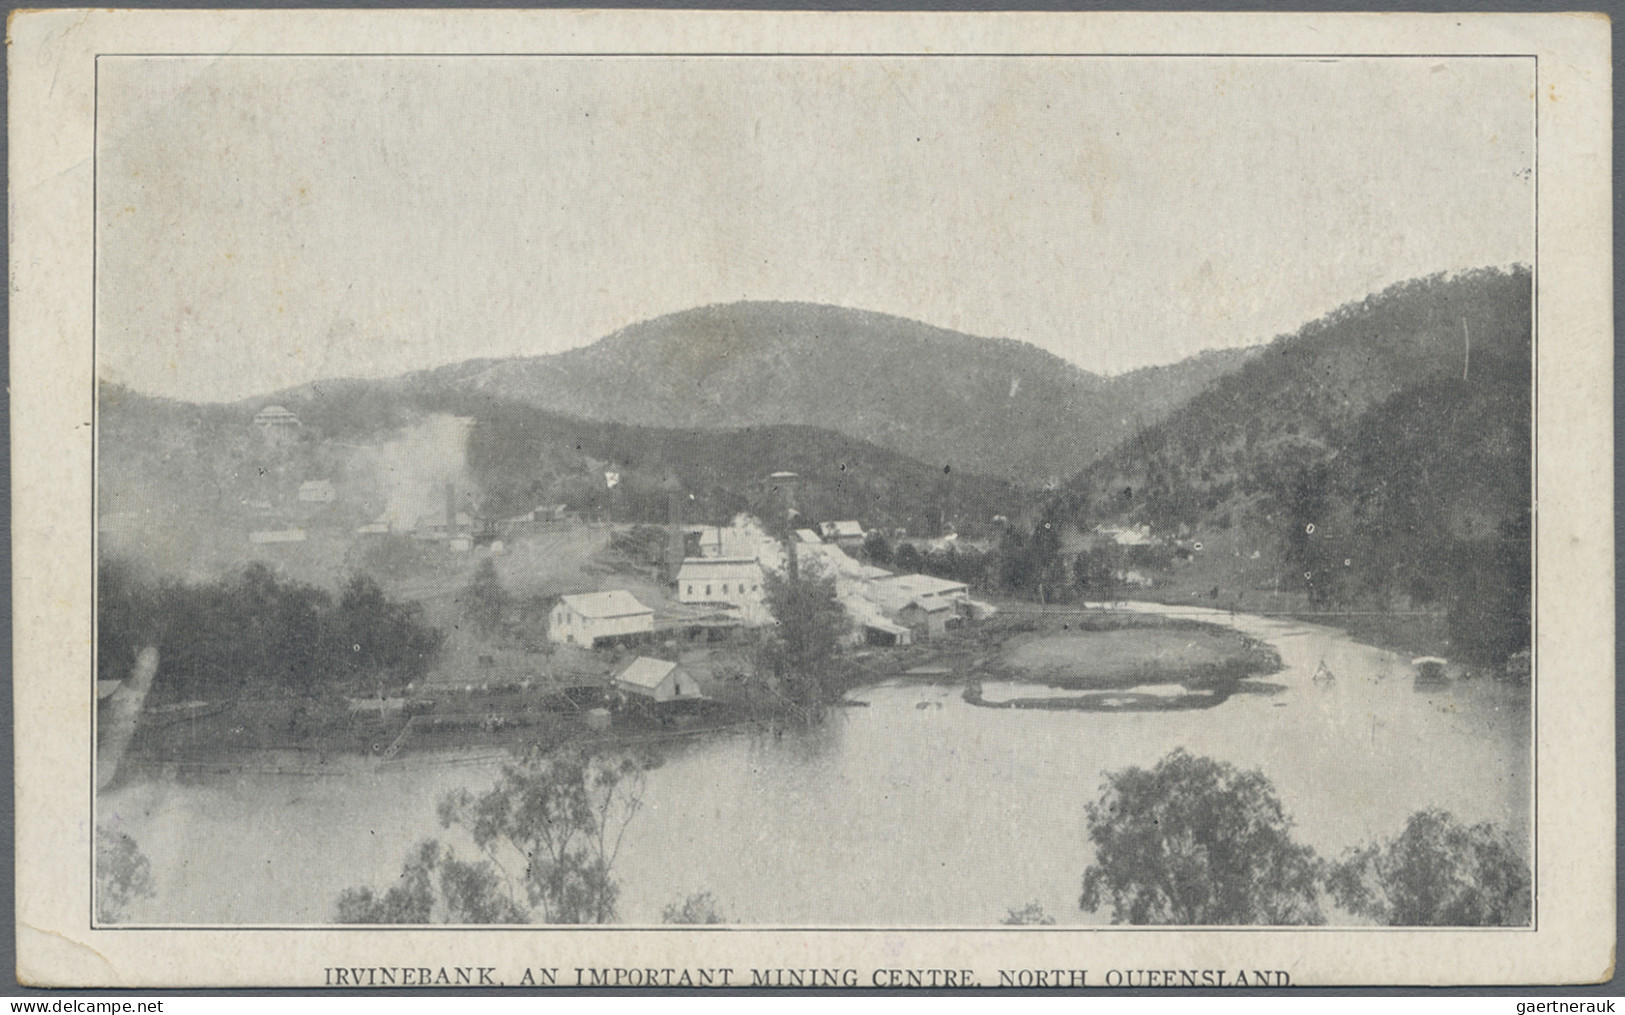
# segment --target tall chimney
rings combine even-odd
[[[682,490],[674,484],[668,491],[668,516],[667,581],[675,581],[684,558],[685,550],[685,543],[680,514]]]
[[[453,481],[447,481],[444,488],[446,523],[446,534],[449,539],[455,534],[456,522],[456,490]]]

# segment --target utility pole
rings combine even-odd
[[[1463,317],[1462,321],[1464,336],[1464,353],[1463,376],[1464,382],[1468,380],[1468,371],[1470,363],[1470,335],[1465,317]]]

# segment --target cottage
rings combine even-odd
[[[686,604],[724,604],[751,611],[760,606],[764,597],[762,589],[763,575],[761,565],[753,558],[719,558],[685,558],[677,576],[679,602]]]
[[[336,491],[333,484],[329,479],[304,481],[300,486],[297,496],[299,501],[310,503],[330,503],[336,500]]]
[[[297,416],[283,406],[275,405],[265,407],[257,413],[253,419],[253,426],[260,434],[267,445],[274,447],[288,445],[297,441],[301,424]]]
[[[556,643],[592,647],[601,641],[650,634],[654,631],[653,611],[625,590],[565,595],[550,613],[549,639]]]
[[[614,686],[625,693],[661,703],[676,700],[697,700],[705,697],[697,681],[687,669],[678,663],[640,656],[614,678]]]
[[[940,636],[946,632],[951,622],[958,617],[953,601],[938,598],[909,601],[897,614],[898,622],[914,631],[922,640]]]
[[[859,523],[853,520],[822,522],[821,529],[824,540],[847,549],[859,548],[865,540],[865,532]]]
[[[820,535],[813,530],[804,528],[795,529],[795,535],[798,543],[806,545],[822,545],[823,541]]]

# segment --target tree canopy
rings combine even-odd
[[[846,613],[837,599],[835,581],[805,571],[799,578],[791,578],[770,573],[765,576],[764,587],[767,604],[776,622],[774,632],[763,647],[764,668],[776,676],[791,698],[801,704],[818,704],[827,700],[835,677],[840,640],[847,626]]]
[[[693,925],[714,925],[728,922],[711,892],[703,891],[688,896],[680,903],[672,903],[663,907],[661,921],[666,924]]]
[[[1109,903],[1114,923],[1201,925],[1299,925],[1325,922],[1319,904],[1319,864],[1312,850],[1291,839],[1291,822],[1265,776],[1177,749],[1148,770],[1135,767],[1108,774],[1100,799],[1087,805],[1087,829],[1097,856],[1084,875],[1080,906],[1092,912]]]
[[[495,786],[479,796],[465,789],[448,794],[438,806],[441,824],[462,826],[502,876],[513,905],[524,908],[542,922],[572,924],[613,922],[620,889],[612,874],[625,829],[642,805],[643,765],[629,757],[590,757],[570,750],[517,764],[507,764]]]
[[[137,900],[154,895],[149,862],[130,835],[100,825],[96,832],[95,891],[94,903],[97,921],[101,923],[117,923],[126,916],[128,907]]]
[[[528,912],[507,894],[489,861],[465,862],[458,860],[453,850],[432,839],[422,842],[408,859],[397,882],[380,895],[369,887],[346,889],[337,902],[336,922],[349,924],[510,924],[527,922]]]
[[[280,578],[264,564],[254,563],[233,575],[206,584],[150,580],[122,561],[103,558],[98,581],[98,675],[102,680],[126,677],[140,648],[158,648],[163,662],[153,686],[158,699],[232,697],[276,691],[320,692],[337,682],[358,680],[400,685],[423,676],[442,646],[441,633],[426,623],[419,605],[391,601],[368,575],[352,576],[336,598],[324,589]]]
[[[1434,808],[1413,813],[1398,838],[1350,851],[1329,872],[1328,887],[1338,904],[1351,912],[1392,926],[1527,926],[1531,916],[1531,885],[1528,865],[1501,830],[1490,824],[1462,825],[1447,812]]]

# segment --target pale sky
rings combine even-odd
[[[1257,344],[1392,282],[1429,273],[1533,261],[1533,65],[1528,59],[990,58],[101,58],[98,103],[98,348],[100,376],[152,393],[198,401],[230,400],[328,376],[385,376],[469,358],[545,354],[582,346],[636,321],[699,305],[747,299],[825,302],[891,313],[970,333],[1025,340],[1099,373],[1176,360],[1203,349]]]

